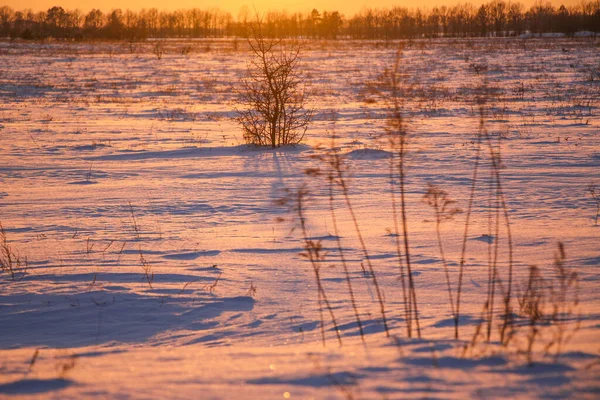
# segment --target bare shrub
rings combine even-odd
[[[134,54],[136,53],[138,49],[139,41],[138,39],[134,37],[129,37],[131,38],[126,39],[126,42],[128,50],[130,54]]]
[[[474,63],[474,62],[469,64],[469,69],[476,73],[478,75],[488,70],[488,65],[485,63]]]
[[[306,78],[300,71],[298,63],[302,45],[295,43],[286,43],[280,39],[267,38],[263,31],[260,19],[254,24],[248,27],[248,43],[252,54],[252,58],[248,65],[246,75],[242,80],[239,94],[236,120],[241,126],[244,132],[244,138],[247,143],[263,146],[270,146],[274,148],[289,144],[296,144],[302,141],[307,128],[312,116],[312,110],[306,107]]]
[[[161,60],[164,54],[165,50],[165,46],[163,41],[159,40],[154,43],[154,44],[152,48],[152,53],[156,56],[158,60]]]
[[[183,46],[181,50],[181,55],[186,56],[188,56],[192,51],[192,46],[190,45],[185,45],[187,46]]]

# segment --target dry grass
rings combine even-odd
[[[0,221],[0,270],[5,273],[10,275],[11,279],[14,281],[22,279],[26,276],[28,265],[27,258],[20,255],[18,251],[16,251],[8,241],[8,239],[5,230]]]

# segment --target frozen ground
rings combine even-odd
[[[29,261],[25,276],[19,269],[14,282],[6,272],[0,275],[0,397],[63,398],[450,398],[598,398],[600,391],[600,226],[595,224],[596,204],[588,189],[593,184],[600,195],[600,51],[597,38],[418,41],[404,43],[401,66],[409,140],[407,159],[407,217],[422,338],[408,338],[396,251],[389,178],[390,153],[385,133],[386,104],[377,94],[372,83],[393,61],[399,43],[311,42],[304,52],[303,66],[310,78],[315,118],[303,145],[271,151],[246,147],[232,118],[236,87],[248,59],[241,41],[168,41],[161,61],[152,52],[153,43],[0,43],[0,217],[10,248]],[[505,346],[500,345],[501,306],[497,300],[490,343],[476,335],[486,297],[489,261],[497,240],[499,276],[506,285],[508,256],[506,228],[495,231],[495,211],[490,211],[490,158],[484,145],[468,236],[459,340],[453,339],[453,324],[432,209],[422,199],[430,183],[446,190],[463,212],[467,210],[480,119],[477,101],[485,93],[485,126],[501,153],[501,173],[514,247],[515,292],[523,293],[530,264],[539,266],[548,282],[556,282],[553,264],[559,240],[565,244],[567,269],[578,273],[578,304],[570,300],[554,325],[540,324],[529,364],[526,339],[531,333],[526,313],[514,297],[515,337]],[[335,191],[336,221],[366,337],[361,341],[347,289],[329,206],[327,178],[305,176],[306,168],[327,168],[316,156],[327,154],[332,132],[347,167],[350,197],[381,287],[391,336],[386,337],[371,276],[360,268],[366,261],[341,194]],[[323,285],[335,314],[343,343],[340,348],[330,319],[325,314],[326,346],[322,346],[317,291],[311,265],[301,254],[305,245],[295,214],[275,202],[305,184],[310,192],[305,211],[309,238],[328,251],[320,269]],[[442,241],[455,289],[466,212],[441,225]],[[557,359],[543,350],[560,328],[570,338]]]

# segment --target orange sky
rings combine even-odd
[[[78,8],[85,12],[93,8],[99,8],[105,11],[115,8],[138,10],[142,8],[153,8],[171,10],[177,9],[217,7],[222,10],[231,12],[235,18],[241,6],[247,5],[252,9],[253,5],[260,12],[271,10],[309,11],[314,8],[321,10],[337,10],[348,16],[367,6],[371,8],[379,8],[395,6],[422,7],[430,7],[436,5],[452,5],[460,2],[455,0],[338,0],[306,0],[302,1],[294,0],[171,0],[166,2],[162,0],[90,0],[86,1],[76,0],[0,0],[0,5],[7,5],[15,9],[31,8],[37,11],[46,10],[56,4],[68,9]],[[554,5],[564,4],[569,5],[577,4],[580,0],[551,0]],[[462,3],[469,2],[473,4],[484,4],[488,0],[463,0]],[[532,4],[535,0],[524,0],[519,1],[527,6]]]

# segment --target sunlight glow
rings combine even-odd
[[[116,8],[136,10],[154,8],[161,10],[172,10],[198,8],[203,9],[216,8],[229,12],[235,17],[245,5],[251,10],[255,9],[260,13],[271,11],[283,11],[308,13],[314,8],[319,10],[338,11],[346,15],[351,15],[365,8],[389,8],[397,6],[406,7],[420,7],[425,8],[444,5],[448,6],[466,2],[441,0],[372,0],[368,2],[361,0],[348,1],[340,0],[328,0],[309,2],[299,2],[295,0],[205,0],[201,2],[194,0],[176,0],[166,3],[159,0],[106,0],[90,1],[66,0],[7,0],[2,3],[15,9],[31,8],[36,11],[45,10],[58,5],[68,9],[79,9],[85,12],[95,8],[107,11]],[[549,2],[556,6],[563,4],[567,6],[577,4],[579,0],[553,0]],[[472,0],[467,2],[477,5],[487,3],[487,0]],[[520,0],[526,7],[532,5],[534,0]]]

